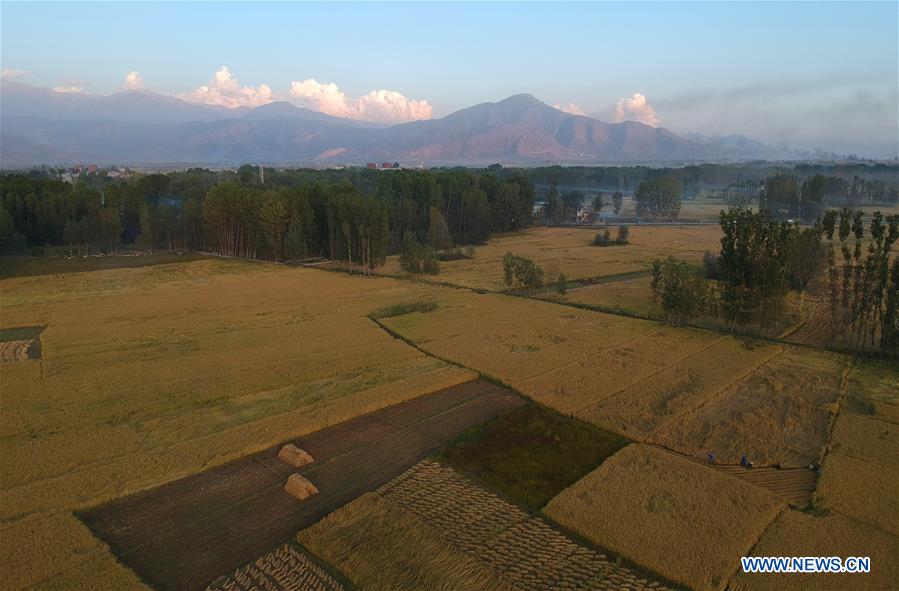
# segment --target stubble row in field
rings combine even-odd
[[[432,461],[424,461],[385,485],[375,494],[366,495],[339,509],[314,526],[299,533],[298,540],[320,558],[336,568],[361,589],[516,589],[520,590],[581,589],[641,591],[666,588],[662,583],[613,559],[594,548],[576,542],[542,519],[529,514],[447,467]]]

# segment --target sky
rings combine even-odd
[[[4,79],[66,91],[106,94],[126,89],[142,89],[225,106],[251,106],[284,99],[334,115],[389,122],[444,116],[461,108],[525,92],[561,109],[610,121],[634,119],[680,133],[739,134],[803,149],[818,147],[869,156],[896,157],[899,53],[897,2],[813,2],[343,3],[5,2],[0,3],[0,61]]]

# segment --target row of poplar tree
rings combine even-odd
[[[889,357],[895,356],[899,347],[899,258],[893,250],[899,236],[899,215],[885,216],[875,211],[867,221],[862,210],[827,210],[810,226],[776,220],[768,211],[755,212],[739,207],[720,213],[721,247],[718,255],[707,254],[704,274],[685,262],[671,257],[653,263],[651,285],[653,293],[671,319],[689,319],[701,316],[722,317],[736,330],[775,325],[782,314],[786,294],[792,290],[804,292],[813,286],[829,305],[823,321],[828,324],[830,345],[837,348],[876,353]]]

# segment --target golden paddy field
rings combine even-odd
[[[676,581],[697,589],[723,589],[739,564],[734,558],[746,554],[768,525],[784,508],[785,503],[767,491],[651,446],[630,445],[620,451],[601,466],[555,497],[544,510],[548,516],[585,537]]]
[[[564,307],[537,300],[498,295],[469,293],[428,314],[415,313],[384,320],[386,325],[432,354],[499,379],[546,406],[638,441],[659,443],[686,454],[704,458],[711,450],[725,463],[738,463],[743,452],[760,465],[803,466],[818,460],[839,396],[847,361],[839,356],[753,341],[703,330],[667,326],[648,321]]]
[[[490,239],[485,245],[476,247],[474,258],[442,262],[439,276],[423,278],[427,280],[447,282],[468,287],[495,290],[504,290],[502,260],[507,252],[531,258],[544,269],[547,279],[554,280],[563,272],[568,280],[615,275],[648,270],[651,263],[655,258],[673,255],[699,264],[706,250],[718,252],[721,234],[717,225],[702,226],[666,227],[630,226],[629,244],[624,246],[599,247],[591,246],[598,229],[538,227],[518,233],[498,236]],[[381,272],[400,275],[399,258],[395,256],[389,258]],[[614,238],[618,226],[610,226],[610,231]]]
[[[742,553],[848,555],[854,546],[882,561],[899,537],[899,462],[899,379],[894,365],[855,363],[841,355],[565,306],[550,302],[397,280],[222,260],[195,260],[147,267],[0,279],[3,310],[0,329],[41,326],[41,358],[0,364],[3,412],[0,416],[0,559],[7,586],[52,589],[126,589],[143,587],[75,517],[72,512],[192,474],[354,416],[473,378],[477,372],[507,384],[540,403],[636,441],[551,501],[545,513],[585,537],[668,579],[699,589],[775,589],[781,580],[734,575]],[[428,528],[365,496],[304,533],[300,539],[352,580],[367,581],[372,588],[414,587],[427,581],[491,588],[502,586],[475,564],[463,563]],[[590,247],[594,230],[540,228],[492,240],[471,259],[444,263],[438,280],[500,291],[502,255],[511,250],[576,279],[645,270],[652,258],[672,254],[698,262],[705,250],[718,250],[716,227],[668,228],[632,227],[632,247]],[[811,512],[795,512],[766,490],[679,457],[678,453],[701,458],[713,450],[721,463],[737,463],[743,452],[759,465],[801,466],[821,461],[823,468]],[[437,309],[379,319],[422,351],[391,337],[366,315],[387,305],[433,301]],[[378,569],[400,540],[415,539],[430,551],[408,556],[410,562],[391,572]],[[646,277],[574,290],[570,295],[621,284],[620,303],[640,306]],[[893,568],[870,575],[871,588],[885,588]],[[352,531],[359,531],[359,547],[349,544]],[[391,547],[373,543],[389,534]]]
[[[2,327],[46,326],[41,336],[42,359],[0,364],[3,391],[0,439],[2,498],[0,553],[5,584],[11,587],[80,588],[133,588],[141,585],[87,530],[71,512],[194,473],[294,437],[403,400],[471,379],[473,374],[427,356],[391,337],[365,316],[383,305],[441,295],[430,287],[384,279],[365,280],[344,275],[270,265],[206,260],[151,267],[5,279],[0,283],[3,299]]]
[[[384,320],[387,325],[428,352],[500,379],[542,404],[633,439],[699,458],[714,450],[717,463],[737,465],[743,452],[757,465],[800,467],[824,460],[815,503],[812,520],[788,517],[775,521],[787,503],[765,490],[653,446],[629,446],[548,504],[546,514],[589,539],[669,578],[697,589],[722,589],[736,573],[740,558],[771,530],[772,547],[785,539],[799,540],[806,532],[836,555],[848,555],[847,543],[825,544],[828,531],[848,531],[867,548],[885,539],[888,548],[896,545],[899,479],[896,431],[899,383],[895,366],[868,364],[853,368],[847,357],[821,351],[737,338],[709,331],[665,326],[649,321],[569,308],[543,301],[490,294],[470,294],[427,314],[416,313]],[[889,567],[870,578],[872,588],[888,588]],[[770,588],[768,579],[740,577],[740,584]],[[807,547],[793,544],[778,555],[792,555],[792,549]],[[871,556],[885,556],[879,544]],[[834,518],[820,521],[818,510]]]

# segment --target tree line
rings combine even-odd
[[[768,178],[781,175],[798,177],[800,183],[817,174],[844,182],[848,186],[832,194],[835,199],[848,199],[849,201],[834,201],[832,205],[890,204],[899,202],[899,177],[896,164],[842,163],[801,164],[794,165],[763,163],[725,164],[710,163],[677,167],[623,166],[554,166],[529,169],[525,172],[538,188],[547,189],[554,183],[562,192],[575,189],[614,191],[634,191],[642,182],[662,177],[675,177],[687,192],[712,189],[720,189],[731,186],[740,187],[757,186]]]
[[[805,292],[814,281],[826,286],[828,307],[825,319],[829,326],[829,344],[835,348],[894,356],[899,348],[899,259],[892,250],[899,238],[899,215],[885,216],[876,211],[866,224],[862,210],[826,210],[809,226],[775,219],[770,212],[736,208],[720,213],[719,223],[722,230],[721,249],[716,256],[706,254],[703,271],[674,257],[656,260],[652,267],[651,290],[670,320],[687,320],[705,315],[724,319],[736,330],[775,325],[783,312],[785,296],[791,291]]]
[[[528,177],[516,171],[472,171],[460,169],[432,171],[349,171],[277,170],[246,166],[234,171],[191,170],[166,174],[146,174],[134,179],[100,179],[87,176],[72,184],[37,174],[8,174],[0,176],[0,251],[17,252],[47,248],[80,254],[117,252],[122,246],[176,250],[209,249],[228,255],[279,260],[293,260],[316,256],[349,261],[369,270],[381,264],[388,253],[398,252],[411,241],[442,251],[452,244],[481,243],[495,232],[513,231],[530,225],[535,191]],[[438,237],[432,229],[436,226],[443,230]]]

